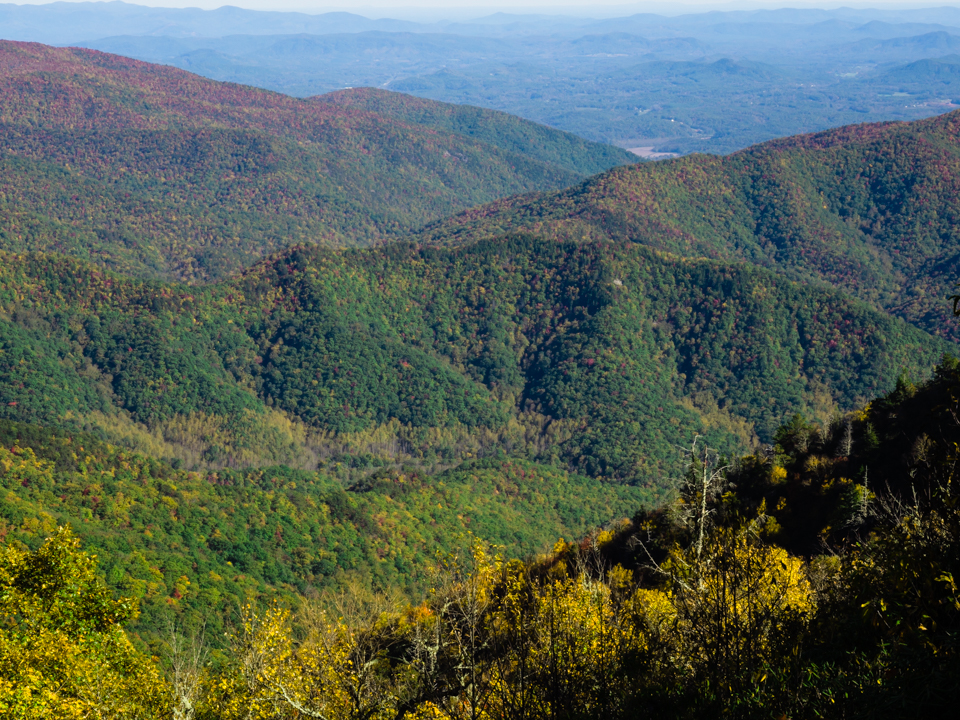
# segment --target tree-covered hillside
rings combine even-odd
[[[221,278],[276,250],[304,241],[356,247],[395,237],[467,207],[517,193],[567,186],[599,170],[630,160],[630,154],[500,114],[486,113],[476,139],[467,129],[421,117],[422,124],[332,103],[305,101],[262,90],[207,80],[180,70],[82,49],[57,49],[34,44],[2,42],[0,54],[0,249],[56,251],[76,255],[137,276],[200,280]],[[507,135],[530,133],[541,146],[530,153],[517,142],[490,142],[502,124]],[[434,102],[431,111],[437,119],[447,112]]]
[[[606,146],[586,141],[579,137],[505,113],[478,107],[443,103],[400,93],[374,88],[359,88],[332,92],[312,98],[313,102],[333,104],[340,107],[357,109],[406,122],[462,135],[507,151],[527,156],[581,175],[594,175],[617,165],[634,164],[637,160],[633,154],[613,146]]]
[[[937,283],[952,273],[955,115],[911,125],[862,126],[770,144],[726,158],[697,157],[616,169],[560,194],[523,196],[471,210],[417,236],[422,245],[399,241],[373,249],[341,250],[310,244],[279,254],[232,280],[200,288],[124,279],[60,255],[8,254],[2,270],[1,415],[13,420],[86,428],[123,445],[194,468],[282,464],[309,469],[340,455],[354,465],[388,457],[435,463],[500,451],[599,477],[662,486],[680,439],[699,431],[728,451],[771,439],[778,424],[798,410],[824,419],[890,387],[902,370],[923,378],[943,352],[954,347],[885,313],[884,309],[948,339]],[[200,97],[202,81],[183,74],[177,102],[222,118],[222,124],[275,129],[285,116],[273,104],[294,101],[265,95],[255,104],[249,89],[212,84],[225,97]],[[430,122],[489,134],[491,119],[464,109],[444,115],[389,94],[359,93],[316,106],[370,121],[351,103],[386,105],[394,115],[428,113]],[[61,147],[81,159],[101,162],[110,123],[100,110],[133,107],[129,99],[89,107],[101,126],[88,153],[81,142]],[[273,222],[300,222],[297,209],[277,196],[258,200]],[[122,233],[103,235],[111,258],[157,251],[123,239]],[[114,150],[134,161],[172,156],[118,140]],[[130,116],[146,126],[168,121],[167,109],[145,105]],[[150,89],[168,79],[165,69],[137,66],[138,76]],[[171,242],[185,248],[193,220],[178,216]],[[259,182],[261,165],[236,168],[236,182]],[[78,230],[67,252],[95,256]],[[250,235],[230,247],[259,254],[264,248]],[[232,222],[237,207],[222,203],[203,206]],[[60,98],[18,115],[42,114],[68,101]],[[151,260],[160,274],[168,260],[158,250]],[[31,240],[7,233],[11,245],[31,247]],[[32,187],[20,177],[10,179],[17,193]],[[98,62],[126,66],[129,62],[97,55]],[[62,193],[76,187],[74,178],[63,176]],[[266,217],[248,205],[241,217]],[[8,105],[30,96],[3,96]]]
[[[852,126],[817,134],[769,142],[726,157],[698,155],[616,169],[560,193],[513,198],[466,212],[431,228],[419,238],[425,243],[448,244],[524,231],[559,240],[611,240],[633,242],[684,256],[746,261],[803,281],[822,281],[900,317],[932,333],[956,339],[957,329],[944,302],[956,280],[960,247],[958,215],[960,191],[960,113],[915,122]]]
[[[245,603],[229,621],[208,613],[215,634],[195,628],[188,607],[216,608],[251,591],[266,572],[300,575],[325,561],[330,543],[351,539],[349,562],[392,571],[400,556],[421,541],[415,527],[385,554],[383,543],[421,490],[414,477],[379,477],[394,491],[374,500],[324,486],[321,477],[285,472],[211,474],[198,478],[98,445],[81,460],[76,443],[89,440],[4,424],[0,461],[7,492],[3,509],[24,512],[22,528],[3,527],[6,546],[0,557],[0,706],[15,717],[82,717],[88,707],[112,708],[117,716],[290,719],[316,717],[614,720],[650,716],[687,720],[715,717],[756,720],[774,717],[887,718],[949,716],[960,680],[960,604],[957,587],[960,529],[956,483],[960,362],[947,356],[930,381],[917,386],[902,378],[893,392],[824,426],[797,416],[776,431],[776,445],[726,464],[697,437],[676,500],[596,529],[576,542],[557,540],[551,552],[520,561],[479,540],[438,556],[428,590],[412,603],[361,587],[294,599],[281,589],[280,603]],[[503,462],[497,470],[519,489],[557,487],[540,469]],[[81,513],[86,549],[48,513],[31,516],[44,503],[58,510],[57,519]],[[138,629],[164,661],[152,660],[132,646],[122,625]],[[317,555],[290,544],[324,537]],[[111,584],[125,593],[118,598],[99,574],[94,548]],[[426,541],[446,550],[442,530]],[[138,597],[147,613],[133,626]],[[302,524],[291,528],[287,519],[304,510]],[[227,535],[246,522],[242,542]],[[180,612],[180,630],[162,621]],[[49,498],[57,481],[67,494]],[[90,677],[108,678],[110,693]]]
[[[555,241],[519,235],[445,249],[396,244],[376,249],[343,251],[312,246],[294,249],[230,282],[199,288],[124,279],[64,256],[4,255],[0,270],[0,416],[19,421],[83,426],[152,455],[185,461],[188,467],[284,464],[311,469],[328,457],[406,457],[426,462],[448,462],[501,450],[600,477],[662,487],[680,440],[700,431],[728,450],[749,446],[756,434],[768,441],[778,424],[798,410],[823,418],[891,387],[902,370],[924,377],[942,353],[953,346],[828,288],[800,285],[748,265],[676,258],[635,244]]]
[[[111,585],[141,606],[142,619],[131,627],[147,641],[157,642],[169,621],[198,626],[205,621],[211,637],[221,638],[235,611],[244,603],[297,602],[297,597],[352,584],[414,595],[424,592],[437,554],[463,551],[475,538],[497,544],[515,558],[544,550],[560,536],[577,537],[610,517],[629,516],[637,505],[654,499],[639,488],[614,485],[508,457],[468,461],[454,469],[386,468],[350,481],[333,473],[296,471],[283,467],[238,471],[181,472],[162,462],[108,445],[82,433],[0,421],[0,538],[34,548],[57,527],[69,525],[88,551],[99,554],[101,570]]]

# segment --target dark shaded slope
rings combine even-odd
[[[678,610],[671,622],[697,622],[696,632],[678,635],[662,654],[665,666],[694,637],[692,657],[702,663],[667,692],[659,680],[639,689],[640,706],[676,717],[706,717],[735,705],[741,718],[769,717],[773,707],[788,716],[900,718],[910,716],[949,714],[960,676],[960,617],[955,579],[960,571],[960,516],[957,493],[958,442],[960,438],[960,362],[947,356],[930,379],[916,385],[903,376],[893,391],[826,425],[795,417],[777,431],[774,448],[736,461],[714,484],[701,485],[697,473],[670,508],[642,511],[614,531],[594,535],[599,567],[631,569],[641,597],[649,608],[651,592],[662,591]],[[812,601],[801,613],[775,612],[758,650],[735,657],[726,648],[742,646],[754,628],[737,609],[773,586],[783,599],[786,582],[762,577],[793,562],[804,591]],[[559,569],[577,572],[584,542],[529,569],[555,581]],[[702,578],[723,580],[723,595],[707,582],[698,586],[676,571],[678,566]],[[712,597],[722,597],[721,616],[688,610],[702,608]],[[714,690],[719,675],[731,694],[725,698]],[[755,571],[736,558],[756,557]],[[785,644],[768,651],[768,637]]]
[[[561,193],[517,198],[474,209],[430,229],[421,236],[426,243],[447,244],[523,230],[562,240],[608,239],[635,242],[685,256],[747,260],[799,280],[822,280],[937,334],[956,337],[956,324],[946,318],[948,296],[960,268],[960,224],[960,114],[953,113],[924,121],[857,126],[767,143],[727,157],[693,156],[671,161],[619,168]]]
[[[584,174],[458,135],[331,104],[307,102],[260,90],[206,80],[172,68],[151,65],[93,51],[4,42],[0,46],[0,247],[10,250],[53,250],[79,255],[127,273],[192,280],[219,278],[273,251],[301,241],[358,246],[398,236],[427,222],[490,199],[540,188],[566,186]],[[593,148],[604,158],[609,149],[584,144],[582,159]],[[565,148],[570,136],[557,132],[555,136]]]

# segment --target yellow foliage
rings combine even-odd
[[[9,546],[0,553],[0,716],[7,718],[71,720],[85,718],[154,718],[168,713],[167,687],[154,663],[137,653],[117,621],[130,611],[123,601],[113,601],[97,576],[95,561],[81,552],[77,541],[68,530],[61,529],[35,553]]]
[[[353,627],[343,618],[315,608],[299,618],[305,629],[301,636],[295,638],[290,610],[275,608],[259,613],[249,606],[244,609],[242,629],[234,639],[231,666],[218,676],[209,679],[207,710],[222,720],[247,720],[290,717],[363,718],[371,720],[392,717],[390,699],[384,688],[378,665],[380,661],[378,649],[366,643],[370,628]]]
[[[676,618],[677,614],[674,604],[672,594],[655,589],[637,588],[630,600],[630,609],[641,621],[646,630],[657,634],[661,634],[671,627]]]

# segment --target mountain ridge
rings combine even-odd
[[[6,168],[2,202],[8,218],[0,248],[73,251],[131,274],[197,280],[221,278],[284,246],[309,241],[346,245],[370,244],[411,231],[423,223],[485,199],[545,187],[562,187],[586,174],[457,134],[333,104],[311,103],[262,90],[206,80],[182,71],[83,49],[63,50],[39,45],[4,42],[0,44],[0,160]],[[580,149],[580,162],[614,163],[631,159],[628,154],[538,127],[539,137]],[[523,121],[487,113],[486,123],[509,122],[513,131],[524,131]]]
[[[534,232],[559,239],[606,239],[636,242],[684,256],[746,261],[773,269],[797,280],[820,280],[893,312],[936,334],[957,337],[945,300],[954,282],[951,272],[958,270],[957,197],[960,174],[960,114],[955,111],[929,120],[861,125],[772,141],[723,157],[698,155],[613,170],[565,191],[504,199],[431,225],[417,239],[427,244],[459,243],[510,232]]]
[[[582,473],[659,488],[669,471],[678,437],[700,432],[730,450],[769,436],[784,417],[798,410],[824,417],[890,386],[901,370],[923,377],[940,355],[955,347],[825,286],[807,287],[746,264],[677,258],[638,245],[555,241],[516,236],[443,250],[400,244],[377,249],[337,251],[316,246],[295,248],[229,282],[202,288],[131,280],[96,271],[82,261],[38,254],[6,255],[0,313],[4,352],[0,356],[0,416],[23,422],[78,425],[162,456],[184,458],[194,467],[284,464],[310,467],[311,455],[328,447],[365,447],[377,437],[407,447],[410,459],[456,461],[506,445],[522,456],[563,465]]]

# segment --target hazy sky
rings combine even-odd
[[[513,3],[494,0],[207,0],[146,0],[132,4],[160,7],[196,7],[212,9],[225,5],[264,10],[292,10],[310,13],[319,13],[334,10],[347,10],[371,17],[418,15],[424,13],[440,16],[462,17],[466,15],[474,16],[494,11],[558,13],[594,16],[623,16],[639,12],[653,12],[672,15],[715,9],[716,10],[791,7],[817,7],[821,8],[854,7],[896,8],[941,6],[951,4],[927,0],[842,0],[835,2],[788,0],[769,2],[762,0],[743,0],[739,2],[727,0],[691,0],[687,2],[625,2],[621,0],[517,0]],[[47,4],[36,0],[21,1],[13,4]],[[70,3],[84,0],[65,0]]]

